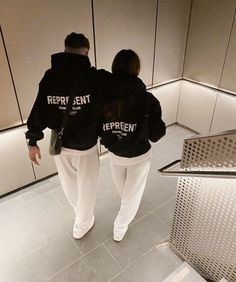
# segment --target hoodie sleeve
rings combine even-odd
[[[156,142],[166,134],[166,126],[162,119],[162,111],[160,103],[151,93],[147,93],[149,94],[149,131],[150,129],[149,137],[150,141],[155,142]]]
[[[48,125],[47,118],[47,98],[46,93],[47,89],[46,84],[46,73],[44,77],[41,81],[39,85],[39,89],[37,97],[35,101],[27,122],[27,126],[28,130],[25,135],[27,140],[28,138],[29,140],[28,144],[31,146],[35,146],[37,143],[37,141],[43,139],[44,136],[43,131]]]

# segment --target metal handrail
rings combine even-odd
[[[236,129],[230,129],[232,130],[228,130],[217,133],[205,134],[197,134],[190,137],[184,139],[184,141],[198,139],[203,139],[211,137],[215,137],[227,135],[231,135],[236,134]]]
[[[165,166],[158,170],[158,173],[163,176],[168,176],[177,177],[182,176],[189,177],[193,177],[212,178],[236,178],[236,170],[234,171],[224,171],[220,170],[214,171],[203,171],[199,170],[191,171],[182,170],[174,171],[175,170],[168,171],[168,169],[176,167],[177,165],[181,163],[181,160],[176,160],[171,163]]]

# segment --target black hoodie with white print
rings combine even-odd
[[[114,95],[120,95],[116,92],[122,93],[133,92],[140,88],[144,88],[143,82],[135,77],[125,78],[121,79],[104,70],[97,70],[91,66],[88,56],[68,53],[58,53],[51,56],[51,60],[52,66],[45,74],[39,85],[39,89],[38,94],[28,119],[27,122],[28,131],[26,133],[26,138],[29,139],[29,145],[33,146],[44,137],[43,130],[47,128],[53,129],[59,131],[62,123],[63,118],[71,92],[76,82],[77,88],[76,93],[63,136],[62,146],[66,148],[78,150],[87,150],[94,146],[97,142],[99,120],[105,103]]]
[[[161,118],[162,116],[162,110],[159,101],[151,93],[147,92],[141,87],[134,92],[120,94],[116,99],[106,104],[103,111],[103,115],[100,124],[100,129],[99,134],[101,138],[101,143],[111,152],[117,156],[121,157],[130,158],[137,157],[144,154],[150,150],[151,146],[150,141],[157,142],[155,135],[158,137],[158,132],[153,134],[152,137],[146,138],[141,138],[140,133],[141,128],[145,115],[148,114],[148,123],[150,132],[156,128],[162,122],[164,129],[162,136],[165,134],[165,126]],[[148,113],[147,112],[147,100],[148,102]]]

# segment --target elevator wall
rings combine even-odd
[[[116,53],[121,49],[134,49],[141,58],[141,72],[140,76],[148,87],[161,102],[163,117],[167,125],[177,122],[199,133],[213,133],[229,129],[235,128],[236,120],[235,110],[236,106],[236,21],[235,17],[236,5],[236,0],[125,0],[56,0],[43,0],[39,1],[27,0],[0,0],[0,110],[0,176],[1,182],[0,191],[1,195],[43,178],[56,172],[54,161],[48,154],[49,129],[45,131],[45,139],[39,142],[42,153],[41,166],[33,166],[27,156],[27,145],[24,137],[25,123],[37,94],[39,83],[46,69],[50,67],[50,57],[52,53],[60,52],[64,50],[63,42],[66,35],[73,31],[82,32],[89,38],[91,45],[89,57],[93,65],[110,70],[112,61]]]
[[[236,106],[236,51],[236,0],[193,0],[191,5],[190,18],[183,72],[183,76],[186,80],[181,82],[181,87],[179,104],[177,122],[186,126],[200,133],[214,133],[235,128],[236,122],[236,114],[235,110]]]
[[[106,0],[61,0],[53,1],[43,0],[39,1],[27,0],[0,0],[0,24],[1,28],[0,43],[0,95],[1,99],[0,108],[1,113],[0,122],[0,155],[0,176],[1,182],[0,195],[16,189],[56,172],[53,160],[48,154],[49,131],[45,130],[45,139],[39,142],[42,153],[41,166],[35,166],[30,163],[27,153],[27,145],[24,137],[25,123],[37,94],[39,83],[46,69],[50,67],[50,57],[52,53],[64,51],[64,37],[72,31],[84,33],[90,39],[91,47],[89,56],[92,64],[100,68],[110,69],[113,58],[120,49],[134,49],[141,58],[141,77],[147,86],[163,83],[181,78],[190,10],[191,0],[118,0],[114,1]],[[179,91],[179,85],[177,81],[176,86],[170,86],[170,91],[160,90],[158,95],[163,102],[163,113],[168,124],[176,122],[177,106]]]

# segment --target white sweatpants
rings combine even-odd
[[[88,222],[90,222],[94,214],[94,209],[96,198],[96,190],[99,171],[99,164],[100,164],[97,147],[96,150],[91,151],[86,154],[72,154],[74,150],[70,150],[62,151],[60,155],[56,155],[55,158],[56,165],[60,181],[65,194],[67,196],[68,200],[73,207],[76,215],[78,224],[84,225]]]
[[[120,209],[117,216],[115,220],[115,226],[119,228],[127,226],[134,218],[138,210],[143,193],[145,187],[150,165],[150,157],[136,164],[126,166],[114,164],[111,160],[111,167],[113,179],[118,191],[121,198],[121,202]]]

